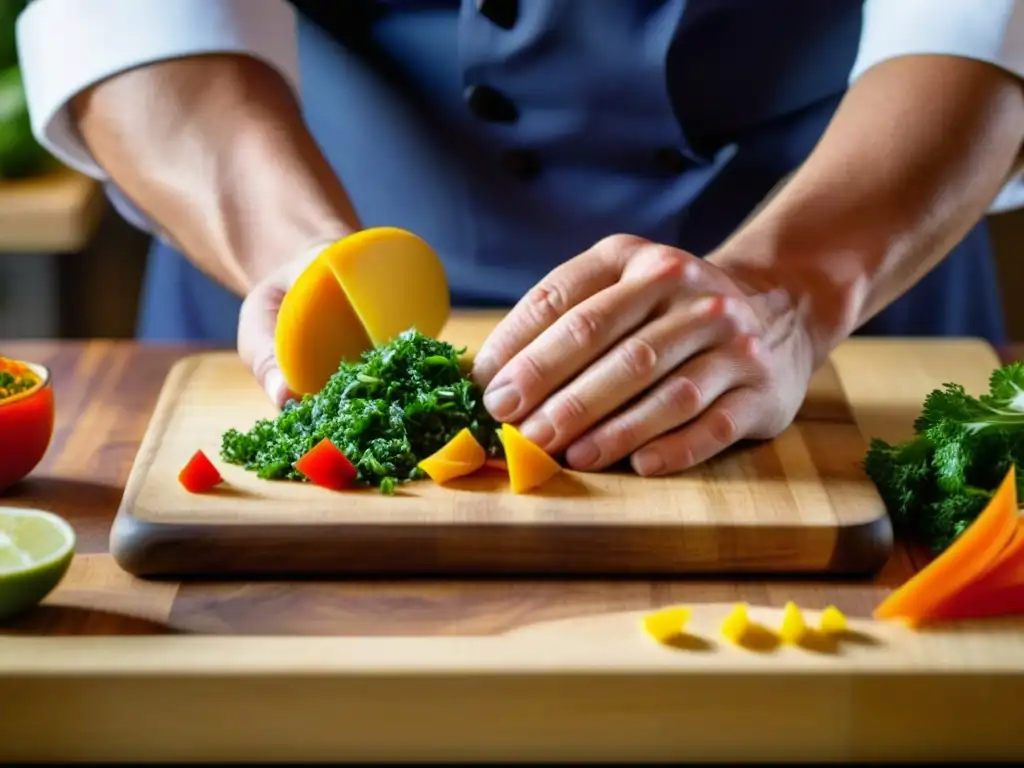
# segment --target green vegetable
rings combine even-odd
[[[343,362],[320,392],[289,403],[275,419],[260,420],[246,433],[231,428],[222,437],[221,458],[255,472],[260,478],[305,480],[292,464],[324,437],[328,437],[358,469],[358,483],[379,487],[382,493],[393,493],[400,482],[425,477],[416,464],[439,449],[467,426],[491,456],[500,453],[497,424],[483,407],[481,388],[464,373],[459,359],[464,351],[410,329],[389,343],[364,353],[359,362]]]
[[[864,461],[864,469],[877,486],[898,532],[918,539],[936,551],[944,550],[974,521],[987,504],[1012,464],[1020,466],[1024,455],[1024,362],[1017,362],[995,370],[990,377],[989,392],[978,397],[970,396],[960,384],[949,383],[929,394],[914,425],[915,438],[894,446],[879,439],[872,440]],[[1018,477],[1018,493],[1022,490],[1022,472]]]
[[[0,178],[10,179],[30,177],[48,170],[54,163],[53,158],[35,139],[32,133],[20,67],[12,66],[0,71]]]
[[[18,55],[16,41],[16,19],[26,7],[26,0],[0,0],[0,68],[4,68],[18,64]]]

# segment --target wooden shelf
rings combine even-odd
[[[0,252],[77,252],[85,247],[93,235],[107,205],[100,183],[70,169],[61,168],[42,176],[18,181],[0,181]]]

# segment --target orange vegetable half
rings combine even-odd
[[[546,482],[561,470],[561,466],[544,450],[521,434],[517,428],[508,424],[502,424],[501,432],[510,482],[510,487],[513,493],[524,493]]]
[[[420,461],[418,466],[437,483],[443,483],[459,477],[474,473],[482,467],[487,459],[486,452],[468,428],[462,428],[447,444],[430,456]]]
[[[937,616],[943,611],[947,612],[961,600],[960,596],[978,589],[993,573],[1001,572],[1005,555],[1009,564],[1020,559],[1021,546],[1010,544],[1020,536],[1021,522],[1017,508],[1015,469],[1012,465],[1000,486],[985,509],[966,531],[929,565],[888,596],[873,612],[877,619],[901,618],[914,622],[921,622]]]

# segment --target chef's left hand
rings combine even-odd
[[[474,376],[485,388],[485,406],[498,421],[520,424],[523,433],[553,455],[564,451],[567,464],[577,470],[600,470],[627,457],[640,475],[670,474],[701,463],[742,439],[769,439],[789,426],[804,398],[817,358],[800,304],[767,270],[738,270],[639,238],[617,234],[553,270],[515,306],[488,337],[474,362]]]

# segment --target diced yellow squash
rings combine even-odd
[[[430,456],[420,461],[418,466],[437,483],[443,483],[456,478],[471,474],[483,467],[487,457],[486,452],[468,428],[462,428],[447,444]]]

